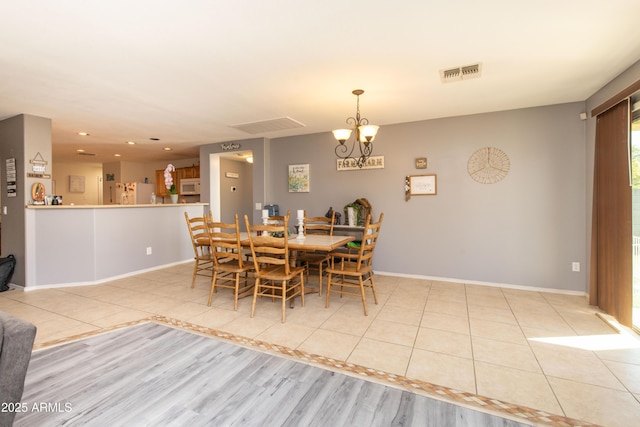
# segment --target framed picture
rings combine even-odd
[[[309,164],[300,164],[298,165],[289,165],[288,188],[289,192],[310,192],[310,177]]]
[[[69,177],[69,192],[74,193],[84,193],[85,191],[85,176],[81,176],[71,175]]]
[[[416,169],[426,169],[427,167],[427,158],[425,157],[415,158],[415,165]]]
[[[436,174],[428,174],[426,175],[419,175],[409,176],[409,196],[426,195],[437,195],[437,185]]]

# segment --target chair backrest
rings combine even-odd
[[[268,268],[268,266],[283,266],[285,274],[290,274],[288,239],[288,215],[283,217],[283,224],[261,224],[251,225],[248,216],[245,214],[245,222],[248,233],[253,260],[256,272],[260,274],[261,269]]]
[[[320,217],[307,217],[305,210],[304,223],[304,234],[318,234],[333,235],[333,231],[335,216],[335,211],[332,211],[331,217],[322,216]]]
[[[208,248],[210,239],[209,234],[209,230],[207,224],[207,216],[189,218],[188,213],[184,211],[184,214],[190,235],[196,257],[202,256],[204,248]]]
[[[362,240],[358,255],[357,265],[356,269],[359,271],[361,267],[371,265],[375,247],[379,236],[381,225],[384,215],[382,212],[377,223],[371,223],[371,214],[367,215],[363,232],[363,240]]]
[[[214,263],[217,266],[224,262],[231,260],[237,261],[239,267],[243,268],[243,256],[241,244],[238,214],[234,214],[234,223],[227,223],[211,221],[208,222],[210,241],[210,245]]]

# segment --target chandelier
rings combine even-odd
[[[350,117],[346,119],[346,123],[352,126],[352,129],[338,129],[332,131],[335,138],[339,143],[335,149],[336,156],[346,160],[350,159],[354,161],[360,169],[363,167],[373,152],[373,147],[372,143],[377,133],[379,126],[373,125],[369,125],[369,121],[365,118],[361,118],[359,107],[359,96],[363,94],[365,90],[358,89],[351,91],[357,98],[357,108],[355,117]],[[355,135],[350,147],[346,142],[350,137],[354,130]],[[359,150],[359,157],[357,153],[353,154],[357,143]]]

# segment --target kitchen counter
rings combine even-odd
[[[208,206],[208,203],[178,203],[176,204],[147,204],[125,205],[120,204],[106,205],[31,205],[27,205],[26,208],[31,209],[102,209],[125,208],[154,208],[196,206]]]
[[[128,205],[50,205],[30,205],[25,209],[26,225],[26,266],[25,288],[50,287],[95,284],[188,261],[193,259],[193,250],[184,215],[185,211],[190,217],[201,216],[209,211],[208,204],[204,203]]]

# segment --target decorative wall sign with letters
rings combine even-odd
[[[28,177],[43,178],[51,178],[51,174],[46,174],[46,166],[48,163],[42,156],[39,151],[34,158],[29,160],[29,162],[32,166],[32,172],[28,172],[27,175]]]
[[[221,145],[222,151],[231,151],[238,150],[241,148],[241,144],[237,143],[222,143]]]
[[[384,156],[372,156],[367,159],[364,165],[360,168],[358,167],[356,159],[349,158],[345,159],[336,159],[337,163],[337,170],[340,171],[365,170],[370,169],[384,169]]]
[[[17,197],[17,185],[16,158],[7,158],[5,164],[6,175],[7,181],[7,197]]]
[[[427,167],[427,158],[425,157],[415,158],[415,165],[416,169],[426,169]]]

